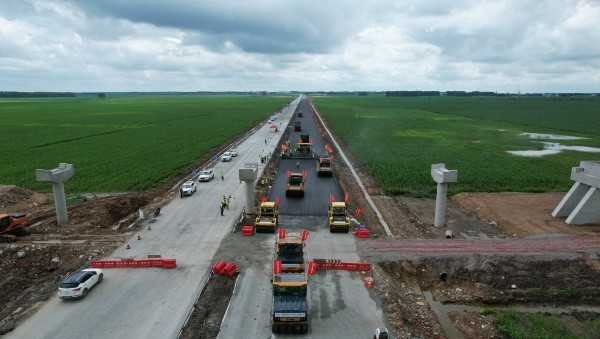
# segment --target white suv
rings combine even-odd
[[[226,152],[224,153],[223,153],[221,157],[221,161],[226,162],[231,161],[232,159],[232,154],[230,152]]]
[[[185,182],[184,182],[180,190],[180,195],[181,197],[186,196],[191,196],[196,190],[196,186],[194,182],[192,181],[187,181]]]
[[[207,182],[212,180],[213,178],[214,180],[214,171],[212,170],[202,170],[199,175],[199,181],[203,182]]]
[[[101,269],[86,269],[69,274],[59,285],[58,296],[61,299],[67,299],[82,298],[86,296],[91,288],[103,280],[103,273]]]

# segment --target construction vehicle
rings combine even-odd
[[[304,182],[306,171],[302,173],[298,172],[290,172],[288,169],[287,174],[286,197],[294,197],[292,196],[304,197]]]
[[[296,122],[295,120],[294,127],[294,131],[301,131],[301,122],[297,120]]]
[[[305,273],[283,273],[281,270],[281,263],[277,260],[275,260],[273,271],[272,286],[273,284],[273,300],[271,318],[272,332],[276,334],[279,333],[295,333],[306,334],[309,328],[308,289],[308,275]]]
[[[280,228],[276,244],[277,258],[281,263],[283,273],[301,273],[305,271],[304,254],[303,249],[305,245],[304,241],[308,238],[308,231],[304,230],[301,234],[286,234],[286,229]]]
[[[16,236],[26,235],[27,231],[25,230],[25,226],[30,222],[30,218],[23,213],[14,213],[10,214],[0,214],[0,241],[7,242],[11,242],[16,241]]]
[[[318,159],[317,166],[317,175],[320,176],[332,176],[333,174],[332,167],[332,163],[330,158],[328,158],[322,157]]]
[[[340,232],[349,233],[350,219],[347,211],[346,202],[336,202],[331,199],[330,207],[328,213],[328,220],[330,231],[331,233],[336,232]]]
[[[312,156],[314,155],[311,148],[312,144],[309,134],[305,133],[304,133],[300,135],[300,138],[298,143],[296,152],[298,156],[304,157],[308,156]]]
[[[274,233],[276,228],[278,227],[278,204],[275,202],[271,202],[263,201],[260,205],[259,213],[255,220],[255,229],[257,233],[264,232]]]

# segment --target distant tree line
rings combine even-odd
[[[430,96],[439,96],[441,95],[439,91],[387,91],[386,94],[387,97],[411,97]]]
[[[387,91],[386,94],[387,97],[404,97],[441,96],[469,97],[480,96],[491,96],[502,97],[507,95],[504,93],[487,92],[475,91],[468,92],[466,91],[448,91],[444,92],[436,91],[417,91]]]
[[[67,92],[26,92],[4,91],[0,91],[0,98],[42,98],[65,97],[75,97],[75,93]]]

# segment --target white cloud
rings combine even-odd
[[[0,1],[0,90],[48,91],[275,90],[465,90],[516,91],[518,86],[524,91],[539,92],[598,91],[600,74],[600,29],[596,22],[600,14],[600,2],[576,0],[558,1],[478,1],[470,0],[442,2],[436,0],[412,1],[289,1],[257,0],[251,3],[230,0],[212,1],[105,0],[88,2],[48,0]]]

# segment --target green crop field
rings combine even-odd
[[[377,183],[390,193],[417,196],[435,196],[436,186],[430,175],[431,163],[446,163],[446,168],[458,170],[458,183],[449,185],[449,194],[467,191],[482,191],[489,192],[506,191],[529,192],[564,191],[571,186],[570,175],[571,167],[579,165],[580,160],[600,160],[600,153],[572,151],[538,157],[524,157],[510,154],[506,151],[542,150],[544,146],[540,141],[553,142],[568,146],[600,147],[600,98],[571,99],[565,98],[491,98],[426,97],[414,98],[362,97],[315,97],[311,99],[339,138],[373,175]],[[577,140],[532,140],[521,133],[538,133],[576,136],[586,138]]]
[[[12,184],[35,190],[52,190],[48,183],[37,183],[35,179],[35,168],[54,169],[62,162],[71,163],[75,165],[75,176],[66,183],[69,192],[107,192],[140,190],[155,186],[178,174],[192,169],[202,157],[213,154],[215,149],[230,139],[250,128],[291,101],[291,97],[258,96],[147,95],[143,96],[125,96],[103,99],[89,97],[46,99],[0,99],[0,144],[2,148],[0,155],[0,184]]]

